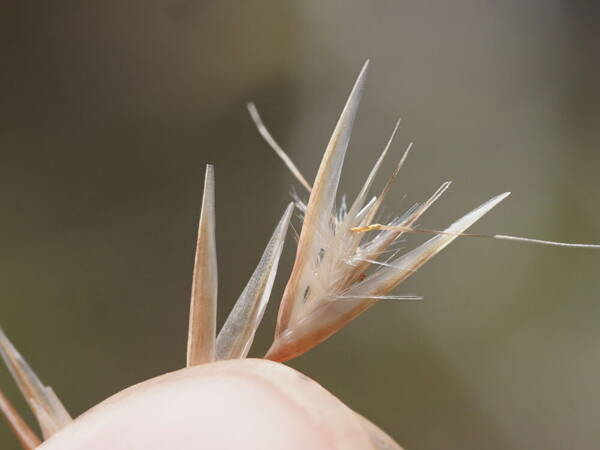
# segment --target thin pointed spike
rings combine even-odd
[[[414,144],[413,142],[409,143],[402,156],[393,173],[388,180],[385,185],[380,196],[382,200],[390,190],[392,185],[404,164]]]
[[[392,174],[388,179],[381,193],[377,198],[376,202],[366,217],[366,223],[372,221],[382,204],[387,194],[391,188],[404,164],[413,146],[412,141],[407,147]]]
[[[289,170],[310,194],[312,187],[288,155],[279,145],[273,137],[263,122],[257,109],[254,103],[251,102],[247,104],[247,108],[252,119],[259,133],[267,143],[275,152],[284,163]]]
[[[393,300],[414,301],[418,301],[423,300],[423,296],[411,295],[381,295],[377,296],[373,296],[368,298],[370,300]],[[363,296],[351,296],[343,295],[341,296],[337,296],[334,300],[357,300],[355,299],[363,300],[367,299]]]
[[[409,226],[399,225],[370,224],[372,225],[351,228],[351,231],[361,233],[371,231],[397,231],[401,233],[418,233],[448,235],[452,235],[466,237],[478,237],[495,238],[495,235],[474,234],[468,233],[450,233],[445,231],[423,228],[417,228]]]
[[[44,438],[48,438],[57,431],[71,422],[72,420],[69,414],[52,389],[44,385],[0,328],[0,353],[4,361],[16,382],[25,399],[34,413],[43,431]]]
[[[200,218],[192,286],[187,348],[187,367],[214,361],[215,354],[216,313],[217,307],[217,287],[218,281],[215,230],[215,194],[214,169],[212,165],[207,165],[206,170],[201,214]]]
[[[343,163],[357,111],[364,88],[369,60],[364,65],[355,83],[338,121],[322,159],[310,196],[298,244],[296,257],[293,269],[282,299],[277,322],[276,335],[286,328],[298,304],[296,300],[301,297],[298,292],[303,284],[303,279],[309,275],[310,267],[314,257],[319,252],[322,230],[327,230],[329,227]]]
[[[8,425],[24,450],[33,450],[41,444],[40,438],[36,435],[9,400],[0,389],[0,411],[4,417]]]
[[[452,183],[451,181],[447,181],[442,184],[430,198],[420,207],[416,210],[414,214],[410,216],[403,224],[409,226],[416,222],[445,192],[449,188]]]
[[[400,125],[402,119],[398,119],[392,132],[381,154],[372,169],[363,186],[361,190],[357,196],[351,209],[351,211],[356,212],[360,210],[363,206],[365,199],[374,180],[387,154],[396,135]]]
[[[43,384],[5,334],[0,328],[0,353],[6,365],[24,397],[28,402],[34,398],[42,398],[45,394],[45,387]]]
[[[402,270],[412,270],[410,269],[405,267],[401,267],[388,263],[390,262],[384,261],[380,261],[369,259],[364,259],[360,260],[363,261],[369,264],[370,264],[383,267],[390,267]],[[388,260],[392,260],[394,255],[392,255],[392,258],[388,258]],[[399,250],[395,250],[396,254]]]
[[[351,231],[361,233],[371,231],[397,231],[403,233],[420,233],[444,235],[450,235],[460,237],[490,238],[494,239],[515,241],[550,246],[555,246],[571,248],[577,248],[600,249],[600,244],[592,244],[570,243],[552,241],[498,234],[484,234],[462,233],[452,233],[445,231],[423,228],[414,228],[409,226],[397,225],[399,226],[392,225],[372,224],[370,225],[351,228]]]
[[[536,239],[527,238],[508,235],[503,235],[498,234],[489,236],[495,239],[506,240],[533,243],[543,245],[564,247],[575,248],[583,248],[598,249],[600,248],[600,244],[590,244],[568,243]]]
[[[242,293],[233,308],[218,336],[216,344],[216,360],[243,358],[247,356],[253,341],[255,334],[264,314],[270,296],[293,209],[295,204],[290,203],[286,209],[265,249],[260,261]]]

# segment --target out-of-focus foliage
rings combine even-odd
[[[343,175],[342,189],[354,195],[400,114],[403,119],[396,154],[412,139],[417,145],[387,203],[390,216],[425,198],[442,180],[455,180],[450,191],[421,223],[437,229],[497,192],[511,190],[514,195],[473,230],[578,242],[599,242],[600,98],[598,36],[600,9],[591,2],[358,1],[246,2],[149,1],[113,2],[15,2],[3,8],[0,128],[1,282],[0,322],[15,344],[75,416],[125,386],[183,366],[193,253],[205,162],[216,165],[220,324],[252,272],[295,182],[254,131],[243,105],[255,100],[272,132],[311,179],[355,75],[366,57],[372,57],[371,73]],[[380,304],[343,332],[292,363],[392,434],[408,449],[598,449],[600,353],[599,252],[537,247],[513,243],[462,239],[403,285],[403,292],[424,295],[424,302]],[[272,300],[255,348],[265,350],[271,341],[276,307],[293,255],[290,237]],[[5,370],[0,370],[0,383],[21,409],[25,409]],[[0,448],[17,448],[7,429],[0,428]],[[410,237],[407,248],[420,241]]]

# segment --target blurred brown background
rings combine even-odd
[[[1,325],[46,383],[52,385],[74,416],[128,385],[183,366],[190,279],[205,162],[216,164],[221,323],[249,276],[286,202],[293,179],[259,138],[247,116],[244,103],[254,99],[276,137],[311,179],[361,62],[373,58],[369,82],[343,175],[342,190],[354,195],[399,115],[404,119],[391,165],[411,139],[417,144],[387,206],[387,214],[399,212],[430,194],[443,180],[455,180],[451,190],[421,223],[438,229],[493,195],[509,189],[514,195],[472,230],[580,242],[599,242],[600,144],[600,7],[593,1],[328,1],[265,2],[168,0],[128,2],[6,1],[1,8],[0,133],[0,237]],[[460,239],[401,287],[400,292],[422,294],[425,301],[382,303],[320,347],[291,363],[392,434],[409,450],[493,449],[598,449],[600,445],[600,311],[599,252],[542,247],[498,241]],[[291,234],[274,295],[252,355],[260,356],[271,340],[277,304],[294,255]],[[24,406],[5,369],[0,369],[0,384],[24,412]],[[0,427],[0,449],[18,448],[6,427]]]

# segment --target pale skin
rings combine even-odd
[[[282,364],[256,359],[243,359],[218,362],[187,368],[152,379],[131,387],[111,397],[90,410],[38,447],[44,450],[84,449],[89,450],[111,449],[116,450],[208,449],[231,450],[235,449],[288,450],[302,449],[327,450],[402,449],[382,431],[353,411],[313,380]]]

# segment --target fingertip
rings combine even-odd
[[[43,450],[66,449],[153,449],[185,449],[208,448],[230,449],[253,448],[265,450],[278,449],[342,449],[346,450],[375,448],[361,418],[313,380],[284,365],[264,360],[244,360],[227,361],[184,369],[139,384],[117,394],[89,411],[42,445]]]

